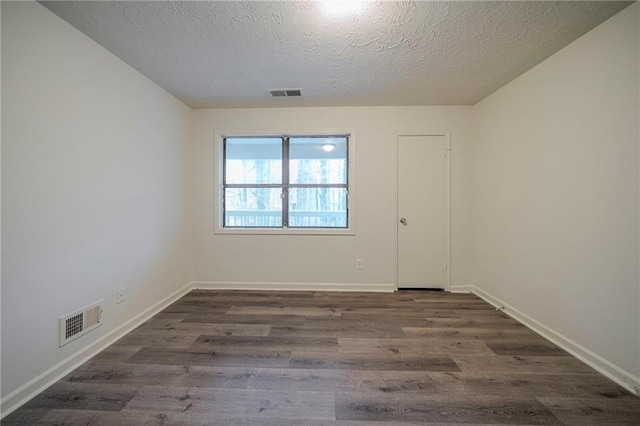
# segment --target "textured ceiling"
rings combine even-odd
[[[47,1],[42,4],[192,107],[237,107],[383,105],[471,105],[482,99],[630,4],[616,1],[592,2],[575,1],[457,2],[408,1],[402,2],[362,2],[360,12],[350,16],[328,15],[322,2],[308,1],[230,1]],[[303,98],[269,98],[266,91],[280,88],[302,88]]]

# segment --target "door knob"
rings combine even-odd
[[[406,226],[407,224],[407,219],[403,217],[403,218],[400,219],[400,223]]]

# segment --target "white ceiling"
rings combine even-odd
[[[139,1],[47,1],[41,3],[155,82],[192,107],[237,107],[379,105],[471,105],[482,99],[632,3],[615,1],[593,2],[574,1],[458,2],[408,1],[362,2],[358,14],[346,16],[329,15],[320,1]],[[266,91],[281,88],[302,88],[303,98],[269,98]]]

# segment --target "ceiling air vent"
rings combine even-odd
[[[301,95],[301,89],[275,89],[273,90],[269,90],[269,93],[271,97],[300,97]]]

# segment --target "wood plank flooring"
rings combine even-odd
[[[191,292],[4,419],[1,425],[328,425],[512,425],[640,425],[640,399],[474,295],[415,290],[388,294],[362,293],[207,291]]]

